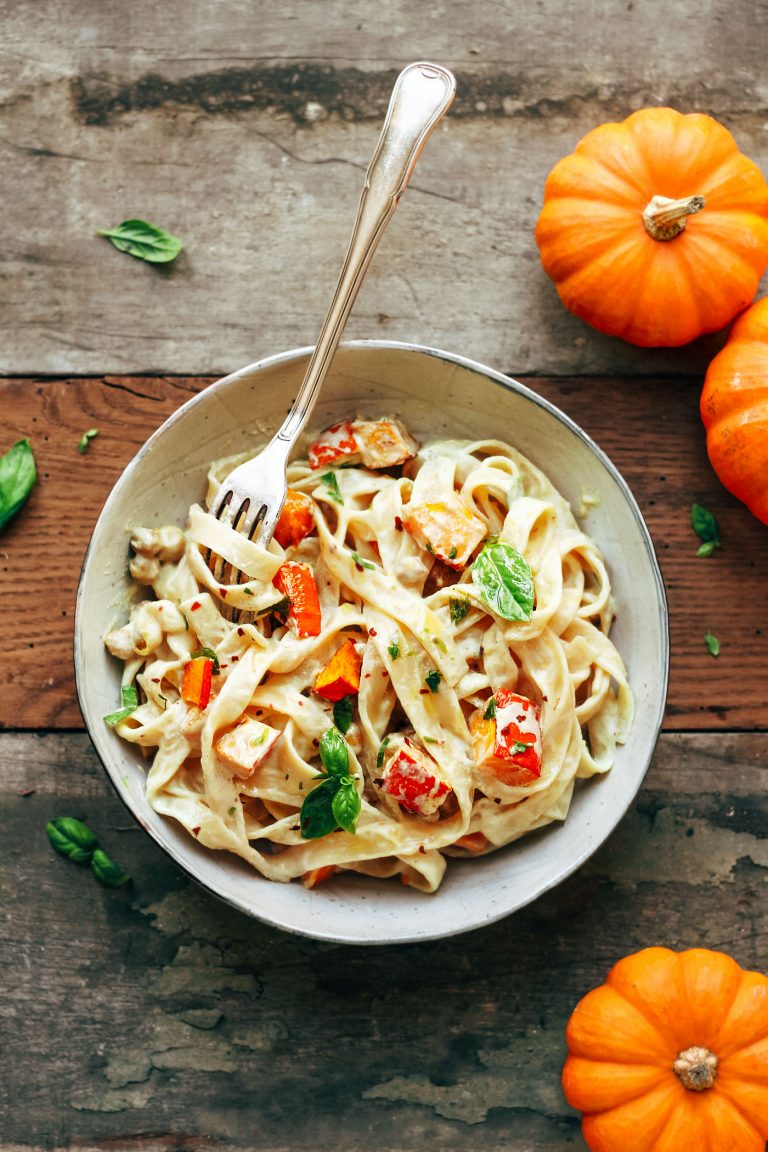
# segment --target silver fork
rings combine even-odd
[[[405,68],[395,82],[383,128],[368,169],[357,212],[357,216],[336,290],[295,402],[279,431],[258,455],[240,465],[225,477],[210,510],[218,519],[265,546],[271,538],[285,500],[287,488],[286,472],[289,453],[310,415],[371,258],[409,180],[426,139],[451,104],[455,93],[455,78],[446,68],[420,61]],[[209,553],[205,559],[219,583],[241,583],[244,573],[229,569],[226,582],[222,577],[227,566],[221,558]]]

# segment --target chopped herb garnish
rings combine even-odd
[[[719,656],[720,650],[720,643],[718,638],[711,633],[707,633],[704,638],[707,649],[710,655],[714,657]]]
[[[429,554],[433,556],[435,556],[435,551],[433,547],[429,541],[427,541],[426,544],[426,549]]]
[[[189,624],[188,619],[184,612],[179,609],[179,613],[184,623],[185,630],[188,631],[189,629]]]
[[[393,661],[398,659],[400,655],[400,649],[398,641],[395,640],[390,643],[387,649],[388,653]]]
[[[84,454],[88,449],[90,441],[99,434],[99,429],[95,428],[92,428],[83,433],[78,446],[80,454]]]
[[[492,696],[489,701],[483,714],[483,718],[487,720],[495,719],[496,713],[496,703],[495,696]]]
[[[356,551],[352,551],[351,555],[356,566],[361,569],[376,570],[376,565],[361,558]]]
[[[449,552],[449,554],[448,558],[451,559],[455,559],[457,555],[457,549],[456,547],[452,547]]]
[[[378,749],[376,765],[377,769],[381,769],[383,764],[386,749],[390,741],[390,736],[385,736]]]
[[[113,727],[134,712],[138,706],[138,690],[133,684],[121,686],[121,693],[123,708],[103,717],[104,721],[108,726]]]
[[[697,558],[711,556],[715,549],[721,547],[718,524],[713,514],[707,509],[697,503],[693,503],[691,509],[691,524],[695,532],[702,542],[696,553]]]
[[[254,596],[255,594],[252,588],[246,586],[241,590],[243,591],[245,595]]]
[[[426,744],[437,744],[442,743],[436,738],[428,736],[424,736],[422,741]]]
[[[459,598],[451,597],[449,601],[449,605],[451,621],[455,624],[461,622],[467,615],[471,607],[471,602],[468,598],[464,597]]]
[[[520,741],[516,741],[512,747],[512,751],[517,754],[518,753],[525,753],[533,745]]]
[[[326,487],[331,498],[336,502],[340,504],[344,503],[339,487],[337,477],[334,472],[329,472],[324,474],[321,478]]]
[[[218,675],[220,672],[220,665],[218,657],[215,651],[209,647],[203,647],[190,655],[190,660],[201,658],[210,659],[213,663],[212,675]]]
[[[432,668],[425,678],[425,681],[432,693],[436,693],[438,691],[442,676],[440,672]]]
[[[265,729],[257,737],[252,737],[250,742],[252,746],[259,746],[264,743],[267,737],[267,733]]]

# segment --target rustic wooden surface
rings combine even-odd
[[[677,351],[641,351],[602,337],[564,312],[540,267],[532,233],[548,168],[591,127],[650,103],[710,112],[728,126],[747,153],[768,170],[767,12],[748,0],[665,7],[657,0],[589,0],[588,4],[357,3],[107,0],[0,2],[0,189],[3,205],[0,292],[0,452],[22,435],[34,442],[41,481],[20,517],[0,537],[0,609],[5,626],[0,676],[0,800],[4,1043],[0,1055],[0,1152],[236,1152],[395,1152],[578,1152],[586,1147],[559,1087],[565,1021],[576,1002],[622,954],[650,944],[722,948],[746,966],[767,971],[768,771],[768,532],[720,487],[707,463],[697,408],[702,372],[721,335]],[[574,417],[615,461],[636,494],[658,553],[670,603],[672,668],[664,731],[643,791],[611,839],[578,874],[522,912],[485,930],[421,946],[353,949],[288,936],[245,918],[195,888],[135,825],[113,793],[84,732],[74,694],[71,635],[77,577],[91,527],[109,487],[149,432],[208,380],[259,357],[313,341],[333,283],[392,78],[405,62],[431,57],[456,70],[460,90],[450,116],[429,144],[368,276],[346,334],[429,343],[471,356],[516,375]],[[125,890],[109,891],[48,848],[44,823],[66,813],[86,819],[134,880]],[[186,251],[172,269],[150,268],[117,253],[94,230],[132,216],[154,220],[183,236]],[[717,513],[724,548],[700,561],[687,516],[693,499]],[[76,443],[91,426],[101,431],[82,457]],[[717,660],[703,646],[707,630],[721,638]]]

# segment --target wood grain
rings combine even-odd
[[[632,488],[648,524],[659,559],[668,594],[671,626],[671,678],[666,719],[666,729],[768,728],[768,600],[765,595],[765,573],[768,568],[768,531],[722,488],[708,464],[697,409],[697,387],[692,381],[650,380],[631,388],[617,379],[535,380],[527,383],[574,418],[611,457]],[[74,603],[79,570],[93,525],[114,481],[145,439],[177,406],[207,383],[193,378],[108,377],[95,379],[0,381],[0,431],[5,446],[28,434],[37,454],[40,482],[26,507],[0,539],[0,611],[19,624],[6,639],[6,658],[0,667],[0,723],[8,728],[80,727],[81,721],[75,695],[71,656]],[[710,559],[695,558],[698,541],[689,524],[691,501],[706,504],[719,519],[724,546]],[[78,442],[85,428],[100,428],[86,455],[78,453]],[[703,642],[707,631],[721,639],[721,656],[710,657]]]
[[[673,32],[657,0],[592,0],[588,10],[551,0],[529,5],[441,0],[437,5],[360,3],[334,6],[294,0],[279,5],[243,0],[222,7],[208,0],[131,0],[129,20],[119,0],[80,0],[62,13],[55,0],[15,0],[0,12],[0,191],[4,208],[0,371],[5,374],[129,372],[224,373],[266,355],[313,343],[333,289],[393,77],[409,60],[433,57],[456,71],[459,92],[448,117],[424,151],[413,180],[374,261],[349,324],[349,337],[388,337],[440,347],[520,372],[546,374],[699,374],[718,338],[680,350],[647,352],[602,336],[566,313],[541,267],[533,234],[547,174],[590,128],[651,104],[708,112],[731,128],[742,150],[767,167],[764,14],[751,0],[676,6]],[[95,232],[135,216],[158,222],[183,238],[186,250],[174,266],[160,271],[118,253]]]
[[[559,1090],[566,1020],[577,1002],[621,956],[648,945],[725,949],[747,968],[768,970],[768,906],[764,898],[768,863],[768,734],[663,735],[643,790],[613,836],[581,870],[535,904],[487,929],[422,945],[363,948],[325,944],[284,934],[241,915],[191,884],[135,824],[116,798],[85,734],[0,735],[1,818],[6,832],[0,895],[5,909],[0,958],[9,979],[3,1011],[9,1023],[0,1055],[0,1079],[11,1103],[0,1140],[1,1152],[195,1152],[258,1148],[262,1152],[422,1152],[426,1148],[449,1152],[585,1152],[576,1118]],[[54,855],[45,836],[45,821],[67,813],[85,819],[134,881],[126,890],[103,890],[85,869]]]

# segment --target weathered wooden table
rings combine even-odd
[[[566,1018],[576,1002],[622,954],[650,944],[723,948],[748,967],[768,968],[768,770],[767,531],[721,488],[706,459],[697,406],[703,368],[722,336],[677,351],[642,352],[603,338],[564,313],[539,264],[532,232],[548,167],[593,125],[653,102],[709,111],[731,127],[743,149],[767,169],[764,11],[744,0],[678,6],[671,21],[659,0],[523,5],[287,3],[81,0],[65,12],[51,0],[17,0],[0,14],[3,241],[0,450],[28,435],[37,455],[41,481],[25,510],[0,537],[0,602],[5,630],[0,675],[4,928],[3,1152],[57,1149],[318,1151],[583,1149],[578,1123],[559,1090]],[[82,729],[72,675],[71,630],[78,569],[100,505],[128,459],[169,412],[215,376],[281,349],[312,343],[329,295],[392,79],[404,62],[433,57],[457,71],[455,108],[427,149],[359,299],[347,333],[440,345],[516,374],[575,418],[611,456],[636,493],[658,551],[671,609],[672,670],[664,732],[641,795],[612,838],[578,874],[525,910],[483,931],[420,946],[356,949],[291,937],[246,919],[190,884],[134,824],[115,797]],[[87,819],[134,880],[126,890],[104,890],[47,845],[45,821],[63,813]],[[116,252],[94,232],[133,215],[153,220],[184,237],[185,252],[171,269],[152,269]],[[698,559],[688,511],[696,499],[718,516],[724,546],[711,559]],[[77,441],[92,426],[100,433],[83,456]],[[721,639],[719,658],[706,652],[708,630]]]

